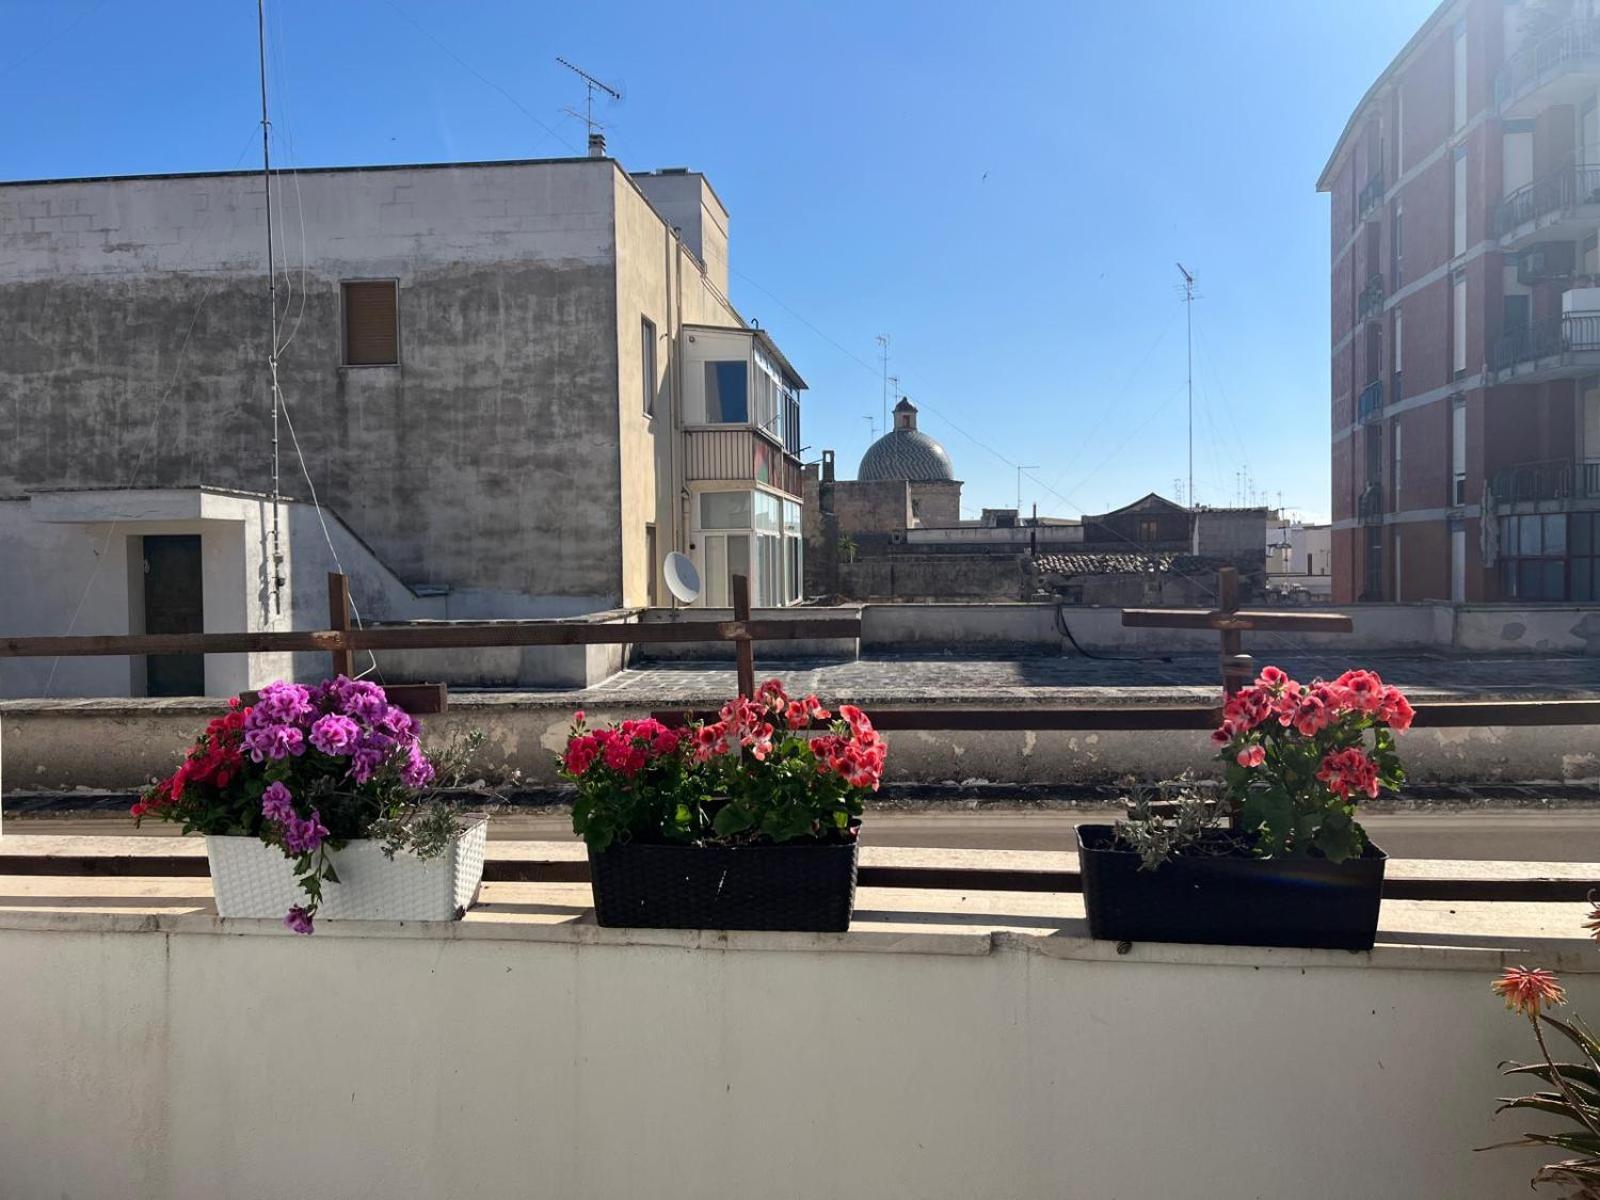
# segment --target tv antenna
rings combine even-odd
[[[888,387],[889,381],[888,368],[890,340],[890,334],[884,333],[876,336],[876,341],[879,347],[881,356],[883,380],[883,421],[886,428],[888,424]]]
[[[1188,485],[1189,507],[1193,508],[1193,390],[1192,367],[1192,304],[1195,298],[1196,280],[1192,273],[1179,262],[1177,267],[1183,277],[1183,299],[1186,309],[1187,366],[1188,416]]]
[[[569,107],[562,110],[586,123],[590,147],[594,147],[596,137],[600,138],[599,146],[603,149],[603,125],[593,118],[593,109],[596,90],[608,96],[614,101],[621,101],[623,97],[620,91],[595,77],[562,57],[557,56],[555,61],[576,74],[584,81],[586,88],[585,110],[581,114]]]

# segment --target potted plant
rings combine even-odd
[[[1521,1097],[1501,1097],[1498,1113],[1510,1109],[1540,1112],[1563,1118],[1571,1127],[1557,1131],[1524,1133],[1519,1140],[1479,1149],[1495,1149],[1507,1146],[1549,1146],[1576,1155],[1540,1168],[1531,1181],[1534,1186],[1544,1182],[1557,1182],[1577,1188],[1567,1194],[1577,1200],[1600,1199],[1600,1042],[1578,1017],[1567,1023],[1545,1013],[1544,1007],[1565,1004],[1565,993],[1555,975],[1542,969],[1508,968],[1490,986],[1505,1000],[1507,1008],[1529,1019],[1541,1060],[1532,1064],[1502,1064],[1503,1075],[1532,1075],[1551,1087]],[[1582,1059],[1580,1063],[1555,1063],[1544,1036],[1544,1025],[1555,1030],[1579,1049]]]
[[[596,918],[601,925],[633,927],[842,931],[849,927],[856,878],[857,834],[865,797],[879,785],[887,748],[860,709],[841,705],[837,719],[812,696],[792,700],[776,679],[762,685],[753,699],[740,697],[721,707],[718,721],[676,730],[648,718],[592,729],[577,712],[558,770],[576,786],[572,826],[588,845]]]
[[[1404,778],[1393,736],[1411,725],[1412,708],[1402,693],[1369,671],[1351,670],[1334,681],[1301,686],[1276,667],[1266,667],[1254,684],[1227,700],[1223,723],[1212,735],[1226,768],[1219,803],[1209,804],[1187,791],[1166,813],[1142,804],[1125,824],[1078,826],[1078,843],[1090,935],[1110,939],[1369,949],[1375,939],[1385,859],[1354,817],[1359,801],[1399,787]]]
[[[228,713],[211,721],[174,773],[145,791],[131,810],[136,821],[152,815],[204,835],[218,914],[223,917],[282,917],[287,928],[309,935],[319,912],[330,919],[424,920],[457,918],[471,902],[481,881],[487,825],[485,818],[461,819],[441,796],[445,781],[453,783],[478,739],[470,736],[436,757],[423,752],[414,718],[389,702],[381,686],[340,676],[315,687],[279,682],[263,688],[252,706],[230,699]]]

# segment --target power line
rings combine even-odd
[[[404,18],[460,66],[484,84],[498,92],[526,117],[541,128],[544,132],[576,154],[581,152],[560,134],[529,110],[505,88],[479,71],[423,26],[413,17],[392,0],[384,0],[388,7]]]

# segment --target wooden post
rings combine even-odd
[[[329,618],[329,628],[346,634],[351,628],[348,577],[342,573],[330,572],[328,576]],[[333,675],[355,676],[354,653],[346,643],[330,651]]]
[[[1235,627],[1224,626],[1220,630],[1220,664],[1225,696],[1232,696],[1249,684],[1254,674],[1252,657],[1243,652],[1242,631]],[[1226,619],[1237,614],[1239,606],[1239,577],[1236,567],[1222,567],[1218,574],[1218,614]]]
[[[738,689],[740,695],[752,699],[755,693],[753,643],[746,630],[742,630],[735,635]],[[743,625],[751,620],[748,576],[734,573],[731,577],[731,586],[734,622]]]

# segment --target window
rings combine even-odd
[[[344,320],[345,364],[354,366],[395,365],[398,360],[397,284],[394,280],[346,282],[342,286]]]
[[[750,529],[752,520],[752,494],[746,490],[701,493],[701,506],[700,525],[701,529]]]
[[[1453,72],[1454,118],[1453,129],[1459,132],[1467,123],[1467,54],[1466,27],[1464,21],[1457,21],[1454,31],[1453,54],[1454,52]]]
[[[1382,600],[1382,543],[1383,528],[1374,526],[1367,530],[1366,563],[1366,585],[1362,599],[1369,601]]]
[[[1456,149],[1454,161],[1452,257],[1459,257],[1467,252],[1467,225],[1468,179],[1466,146]]]
[[[1390,403],[1398,402],[1402,396],[1403,344],[1403,322],[1401,310],[1396,306],[1392,318],[1393,365]]]
[[[1457,272],[1452,281],[1452,372],[1458,375],[1466,372],[1468,359],[1467,334],[1467,285],[1464,273]]]
[[[650,320],[641,318],[641,364],[643,395],[643,413],[647,416],[654,417],[658,382],[656,351],[657,337],[655,325]]]
[[[1600,378],[1590,378],[1581,385],[1582,407],[1582,461],[1586,464],[1600,462]]]
[[[1394,202],[1391,226],[1391,238],[1392,278],[1390,289],[1391,293],[1397,292],[1403,281],[1403,205],[1398,199]]]
[[[1527,331],[1530,319],[1530,295],[1511,293],[1504,296],[1502,302],[1502,333],[1510,338]]]
[[[1400,501],[1402,472],[1402,426],[1399,418],[1395,418],[1391,423],[1392,465],[1391,485],[1395,512],[1401,509]]]
[[[657,534],[656,527],[652,522],[645,525],[645,546],[648,587],[648,602],[651,607],[659,607],[658,586],[660,567],[657,556]]]
[[[1568,565],[1570,584],[1569,599],[1576,601],[1593,602],[1600,594],[1600,513],[1578,512],[1570,515],[1568,525],[1570,559]],[[1502,554],[1508,553],[1504,545],[1506,538],[1502,531]],[[1510,518],[1500,518],[1503,531]]]
[[[1142,518],[1138,520],[1137,537],[1140,542],[1154,542],[1159,540],[1159,522],[1153,518]]]
[[[1397,183],[1404,170],[1404,115],[1403,90],[1397,86],[1395,97],[1395,179]]]
[[[1403,549],[1403,531],[1397,526],[1393,531],[1393,570],[1394,580],[1393,597],[1397,601],[1404,601],[1402,577]]]
[[[1452,400],[1450,437],[1451,447],[1452,477],[1449,504],[1458,505],[1465,503],[1467,455],[1466,439],[1467,435],[1466,406],[1464,399]]]
[[[1498,517],[1502,595],[1508,599],[1535,600],[1567,600],[1567,583],[1570,570],[1572,599],[1593,599],[1595,582],[1595,520],[1600,514],[1580,513],[1571,515],[1570,522],[1572,560],[1568,564],[1569,516],[1563,513]]]
[[[748,362],[740,361],[710,361],[705,363],[705,420],[707,424],[746,423],[749,419],[748,386]]]

